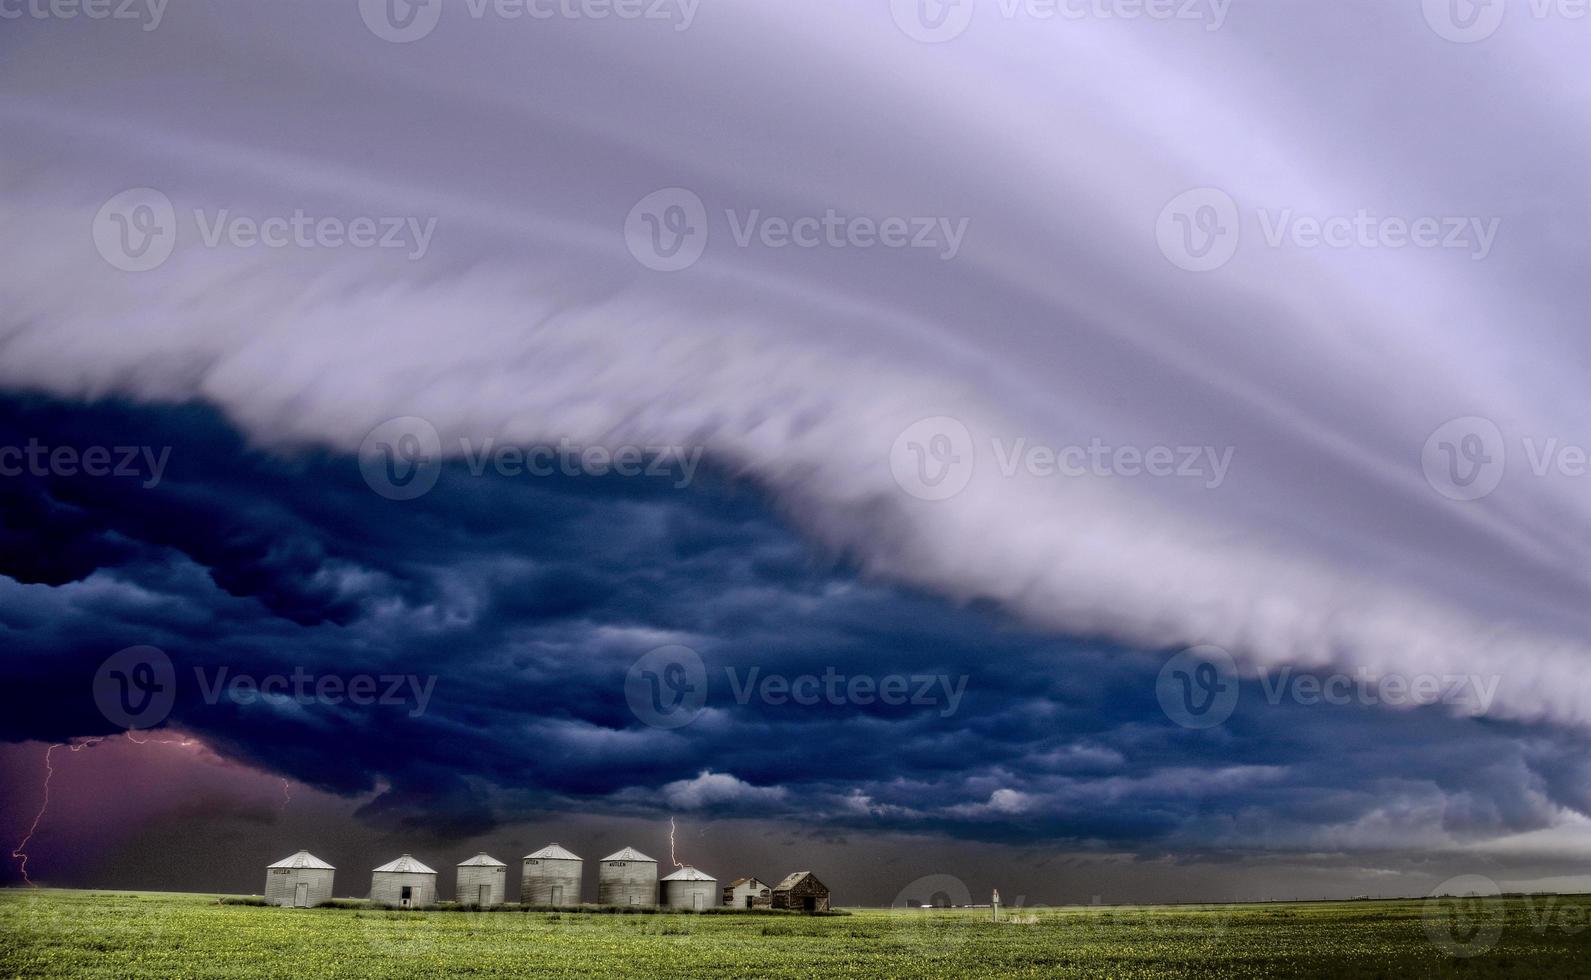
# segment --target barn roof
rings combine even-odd
[[[483,851],[474,857],[458,863],[459,867],[475,866],[506,867],[506,864],[491,857]]]
[[[716,879],[693,867],[687,865],[661,879],[663,881],[699,881],[716,882]]]
[[[799,871],[786,876],[774,889],[775,891],[786,890],[792,888],[804,878],[812,877],[812,872],[808,871]]]
[[[629,846],[602,859],[604,862],[613,861],[631,861],[656,863],[655,859],[649,857]]]
[[[552,843],[541,849],[524,856],[528,859],[583,860],[579,857],[557,843]]]
[[[729,887],[733,888],[745,884],[753,884],[762,887],[766,887],[765,883],[753,877],[745,877],[736,879],[730,882]]]
[[[397,859],[389,863],[373,869],[375,873],[409,873],[436,874],[435,871],[408,854],[404,854]]]
[[[316,857],[305,850],[301,850],[289,857],[268,866],[268,869],[314,869],[335,870],[334,866]]]

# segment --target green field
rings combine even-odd
[[[952,977],[956,976],[1173,977],[1591,977],[1591,896],[1502,898],[1468,906],[1455,919],[1446,908],[1408,901],[1148,908],[1105,907],[1007,910],[1001,923],[990,923],[988,910],[855,910],[844,916],[547,913],[543,912],[396,912],[347,908],[292,910],[220,903],[210,895],[9,889],[0,893],[0,977],[175,977],[392,978],[558,976],[597,977]]]

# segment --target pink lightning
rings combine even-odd
[[[677,860],[675,848],[675,822],[673,816],[670,819],[670,831],[669,836],[671,861],[676,868],[682,868],[685,866]]]
[[[71,752],[77,752],[86,747],[103,741],[103,737],[94,737],[77,744],[57,743],[50,744],[46,749],[45,760],[46,774],[42,785],[43,799],[26,835],[12,852],[13,857],[19,859],[19,869],[25,882],[31,887],[37,887],[28,874],[27,867],[28,857],[26,853],[27,845],[36,832],[49,805],[49,786],[54,773],[52,758],[54,750],[65,745]]]
[[[11,853],[12,857],[19,860],[19,869],[24,881],[31,887],[37,887],[28,874],[27,866],[28,862],[27,846],[37,831],[49,805],[50,799],[49,793],[51,781],[55,772],[52,757],[55,749],[65,747],[74,753],[104,741],[105,737],[88,737],[76,742],[66,743],[53,743],[47,746],[44,759],[46,771],[42,786],[43,796],[42,802],[25,836]],[[131,729],[123,733],[132,742],[140,745],[151,744],[187,746],[197,744],[197,740],[187,738],[167,739],[136,738]]]

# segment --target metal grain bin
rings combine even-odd
[[[718,905],[720,894],[717,880],[691,866],[687,865],[663,878],[661,882],[661,904],[668,908],[701,910]]]
[[[370,898],[372,903],[403,908],[412,908],[434,905],[437,895],[437,872],[405,853],[398,859],[373,870]]]
[[[306,850],[301,850],[295,854],[268,866],[264,895],[267,904],[288,907],[308,908],[332,899],[334,866],[315,857]]]
[[[551,906],[577,906],[581,901],[583,877],[583,859],[557,844],[553,843],[524,857],[522,867],[521,902],[525,904]]]
[[[459,904],[475,907],[489,907],[501,904],[505,901],[507,865],[483,852],[457,865],[456,899]]]
[[[648,906],[657,904],[657,861],[629,847],[603,858],[599,867],[598,902],[607,905]]]

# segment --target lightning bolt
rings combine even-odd
[[[673,816],[670,819],[670,829],[669,836],[671,861],[676,868],[682,868],[685,866],[677,860],[675,844],[675,822]]]
[[[291,785],[288,779],[282,778],[282,783],[283,799],[278,813],[284,812],[287,807],[291,802],[292,798],[291,793]]]
[[[12,857],[19,860],[19,869],[24,881],[31,887],[37,887],[28,874],[27,866],[28,860],[26,849],[44,816],[49,804],[49,787],[54,774],[53,753],[56,749],[65,747],[74,752],[103,741],[103,737],[93,737],[75,744],[63,743],[53,743],[47,746],[44,758],[46,772],[42,787],[42,802],[25,836],[11,853]]]
[[[63,747],[74,753],[105,741],[105,737],[96,736],[62,743],[53,743],[47,746],[44,759],[46,773],[42,784],[42,802],[25,836],[11,852],[11,856],[18,860],[20,873],[29,887],[38,887],[28,875],[28,857],[26,850],[32,838],[36,833],[48,808],[50,800],[50,786],[55,770],[53,762],[53,751]],[[139,745],[151,744],[187,746],[197,744],[197,740],[188,738],[158,739],[135,737],[131,729],[123,733],[132,742]]]

